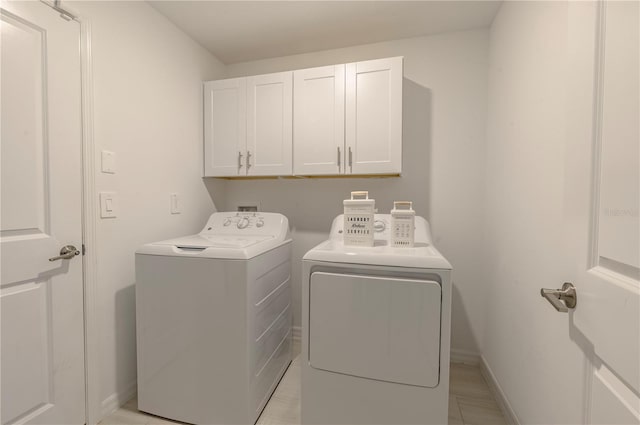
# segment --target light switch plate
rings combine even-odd
[[[102,152],[101,167],[101,171],[104,173],[115,174],[116,170],[116,155],[114,152],[103,150]]]
[[[170,206],[171,214],[180,214],[181,212],[181,207],[179,195],[178,193],[173,193],[171,194],[170,195]]]
[[[99,194],[100,200],[100,214],[101,218],[115,218],[117,215],[117,194],[114,192],[102,192]]]

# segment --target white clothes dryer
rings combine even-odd
[[[145,245],[136,252],[136,299],[138,390],[138,408],[143,411],[175,420],[196,424],[254,424],[291,361],[291,291],[290,286],[291,244],[287,218],[281,214],[220,212],[212,214],[203,230],[199,234]]]
[[[374,214],[375,239],[373,247],[345,246],[343,242],[343,215],[334,218],[329,239],[308,252],[303,259],[303,302],[301,415],[303,424],[446,424],[448,415],[451,290],[451,265],[433,246],[427,221],[421,217],[415,217],[414,248],[397,248],[390,246],[390,214]]]

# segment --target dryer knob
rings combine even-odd
[[[239,229],[243,229],[247,227],[249,224],[249,220],[247,217],[243,217],[237,224],[237,228]]]
[[[224,223],[223,221],[223,226],[229,226],[231,224],[231,220],[229,218],[225,218]]]
[[[256,226],[259,228],[264,226],[264,222],[263,220],[259,220],[258,222],[257,220]]]

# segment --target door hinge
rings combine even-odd
[[[61,0],[55,0],[51,1],[49,0],[41,0],[43,4],[44,4],[50,7],[60,14],[60,17],[67,21],[77,20],[77,17],[73,13],[68,10],[61,4]]]

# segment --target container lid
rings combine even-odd
[[[391,212],[391,214],[399,213],[400,214],[415,214],[415,212],[412,208],[412,202],[410,201],[394,201],[394,207]]]
[[[368,191],[352,191],[351,194],[351,200],[360,199],[369,199],[368,196]]]
[[[351,191],[351,198],[344,200],[343,204],[346,206],[349,205],[369,205],[373,206],[375,203],[375,199],[369,199],[368,195],[368,191]]]

